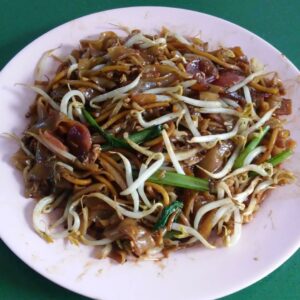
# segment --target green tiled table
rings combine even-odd
[[[300,68],[300,23],[299,19],[300,1],[296,0],[285,1],[281,0],[191,0],[187,1],[171,0],[151,1],[113,0],[32,0],[28,1],[22,0],[0,0],[1,11],[0,24],[0,69],[20,50],[34,39],[49,30],[72,19],[95,12],[108,9],[127,6],[144,5],[173,6],[196,10],[226,19],[242,26],[254,32],[275,46]],[[24,264],[0,240],[0,299],[46,299],[87,299],[63,289],[45,279]],[[225,298],[229,300],[241,299],[246,300],[259,299],[300,299],[300,250],[277,270],[259,282],[239,292]]]

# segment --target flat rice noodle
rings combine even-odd
[[[199,166],[208,171],[213,173],[217,171],[221,168],[224,163],[225,159],[227,158],[231,151],[233,147],[233,143],[230,141],[225,141],[220,143],[219,143],[214,147],[208,150],[199,164]],[[206,177],[208,175],[201,171],[200,174]]]
[[[201,235],[206,239],[208,239],[210,235],[213,228],[212,220],[216,212],[216,210],[215,209],[210,211],[205,215],[200,223],[199,228],[198,230]]]
[[[40,131],[38,130],[46,130],[50,132],[52,132],[56,130],[61,123],[69,120],[64,114],[52,109],[50,109],[48,114],[44,120],[41,120],[29,128],[28,131],[36,134]]]
[[[108,53],[112,62],[118,62],[121,60],[130,56],[137,55],[139,55],[139,51],[135,49],[124,47],[126,46],[116,46],[108,49]]]
[[[138,256],[140,256],[145,253],[149,250],[155,247],[155,242],[150,233],[147,229],[140,225],[138,225],[137,221],[132,219],[126,218],[115,228],[112,230],[108,230],[104,231],[105,237],[112,239],[129,240],[132,248],[133,253]]]
[[[44,197],[52,193],[55,185],[55,160],[49,160],[37,163],[32,167],[28,173],[26,180],[26,195],[32,197],[39,198]]]

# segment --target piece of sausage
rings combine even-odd
[[[219,73],[217,68],[209,59],[202,57],[204,58],[198,58],[193,60],[187,64],[186,68],[186,72],[193,75],[193,76],[197,81],[199,83],[209,83],[217,79],[219,75]]]
[[[71,152],[80,159],[83,159],[87,154],[91,148],[92,144],[92,141],[90,133],[87,127],[84,125],[78,122],[74,121],[74,122],[70,128],[69,128],[67,136],[67,143],[69,147]]]

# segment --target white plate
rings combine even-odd
[[[76,247],[60,241],[48,245],[33,232],[31,224],[31,217],[34,201],[22,197],[23,185],[20,174],[8,164],[10,155],[18,148],[13,144],[1,138],[0,189],[0,232],[3,240],[15,254],[36,271],[59,285],[89,297],[113,300],[118,299],[209,299],[221,297],[241,289],[255,282],[270,273],[292,255],[299,248],[300,236],[300,189],[298,184],[284,187],[277,190],[270,195],[251,224],[244,226],[241,240],[236,247],[218,249],[214,251],[200,248],[187,250],[172,254],[169,258],[159,263],[148,262],[130,263],[119,265],[107,260],[97,260],[93,258],[92,249],[84,246]],[[0,79],[1,108],[0,113],[0,132],[15,132],[19,134],[24,130],[26,123],[24,116],[33,98],[33,93],[15,85],[15,83],[32,83],[34,66],[44,51],[63,44],[63,48],[77,46],[80,39],[108,30],[116,29],[112,24],[119,24],[149,32],[157,31],[163,26],[185,35],[193,35],[201,33],[201,37],[212,45],[241,46],[249,57],[256,57],[266,64],[269,70],[277,70],[288,87],[288,94],[295,100],[300,99],[300,91],[297,82],[299,71],[277,50],[254,34],[226,21],[204,14],[192,11],[172,8],[152,7],[134,7],[100,12],[72,21],[49,32],[34,41],[13,58],[3,70]],[[299,111],[300,101],[294,101],[293,114],[289,119],[288,124],[294,138],[300,143],[300,121],[295,117]],[[300,157],[298,149],[293,159],[286,165],[299,176]]]

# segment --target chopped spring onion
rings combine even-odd
[[[178,231],[184,234],[185,233],[189,233],[187,234],[191,235],[201,242],[204,246],[208,248],[213,249],[216,247],[212,245],[198,232],[198,231],[191,227],[187,226],[178,223],[174,223],[171,225],[171,229],[174,230]]]
[[[156,125],[140,131],[129,135],[128,138],[132,141],[138,144],[151,140],[155,138],[161,134],[162,127],[160,126],[162,125]]]
[[[162,132],[162,136],[168,153],[171,160],[175,169],[176,169],[177,173],[181,174],[185,174],[185,173],[178,160],[177,159],[172,146],[170,140],[166,131],[164,129]]]
[[[188,189],[202,191],[209,191],[209,184],[208,180],[203,179],[196,177],[175,173],[175,172],[164,171],[162,172],[158,172],[151,176],[148,180],[148,181],[159,184],[163,185],[167,185]]]
[[[153,228],[154,231],[156,231],[165,227],[167,223],[169,218],[175,211],[177,215],[178,215],[183,207],[183,202],[176,200],[169,205],[163,208],[163,209],[159,218],[155,224]]]
[[[234,168],[239,168],[243,166],[244,164],[245,159],[260,143],[270,128],[270,126],[265,126],[258,135],[258,136],[253,138],[248,144],[238,157],[235,162],[234,164]]]
[[[199,143],[212,142],[230,139],[231,138],[235,136],[238,132],[239,129],[243,122],[243,119],[239,119],[236,123],[232,131],[224,133],[212,135],[209,135],[194,137],[189,141],[187,142],[192,143]]]
[[[285,160],[289,158],[293,153],[293,151],[289,149],[285,150],[274,156],[268,160],[268,163],[272,164],[274,167],[278,165],[284,161]]]
[[[126,147],[127,149],[129,145],[130,146],[134,149],[136,148],[132,145],[134,144],[135,145],[151,140],[155,138],[161,134],[161,128],[163,128],[159,125],[155,126],[153,126],[135,133],[129,135],[125,138],[123,139],[119,139],[121,143],[121,141],[127,143]],[[107,150],[111,148],[112,146],[108,144],[101,145],[103,150]],[[125,148],[125,143],[124,146]]]
[[[263,70],[261,70],[251,74],[243,80],[240,82],[230,87],[228,90],[229,93],[234,92],[241,88],[245,85],[246,85],[250,82],[256,77],[267,74],[267,72]]]
[[[131,90],[137,86],[140,80],[141,76],[141,74],[137,76],[134,81],[127,85],[116,89],[104,94],[97,96],[90,100],[90,106],[94,108],[98,108],[98,106],[94,103],[99,103],[107,100],[111,98],[113,98],[117,95],[123,94]]]
[[[121,139],[120,140],[127,142],[127,149],[129,144],[133,149],[132,143],[136,144],[140,144],[153,139],[161,135],[161,131],[162,129],[161,125],[156,125],[134,133],[130,134],[127,138]],[[112,147],[110,145],[104,144],[103,146],[102,144],[102,149],[105,150],[109,149]]]
[[[220,101],[202,100],[195,99],[180,95],[174,94],[172,95],[179,100],[184,102],[193,106],[206,108],[221,107],[222,107],[222,103]]]
[[[131,194],[133,190],[135,190],[158,170],[162,165],[164,161],[164,156],[160,153],[156,153],[157,155],[158,160],[154,163],[146,170],[134,181],[132,185],[131,185],[126,189],[121,192],[120,195],[127,195]]]
[[[84,109],[82,109],[83,114],[86,120],[90,125],[98,130],[104,137],[107,141],[109,143],[104,145],[102,147],[103,150],[107,150],[111,148],[111,147],[118,148],[129,148],[130,146],[126,140],[124,139],[117,138],[113,135],[102,128],[100,127],[96,121],[88,111]],[[148,140],[150,140],[160,135],[161,131],[161,127],[159,126],[154,126],[152,127],[130,135],[129,139],[136,143],[142,143]]]
[[[111,146],[117,148],[124,148],[128,147],[128,144],[124,140],[117,138],[113,135],[105,130],[101,127],[100,127],[96,121],[88,111],[84,109],[82,109],[83,114],[86,120],[90,125],[98,130],[103,136],[109,144]]]
[[[138,121],[142,127],[147,128],[152,127],[150,126],[160,125],[177,118],[181,117],[184,112],[185,111],[181,111],[179,112],[166,114],[156,119],[154,119],[150,121],[149,122],[144,120],[142,116],[142,112],[137,111],[135,114],[136,114]]]
[[[252,161],[259,155],[260,155],[260,154],[265,152],[267,148],[264,146],[260,146],[256,148],[249,153],[246,157],[244,161],[243,166],[245,166],[251,164]]]

